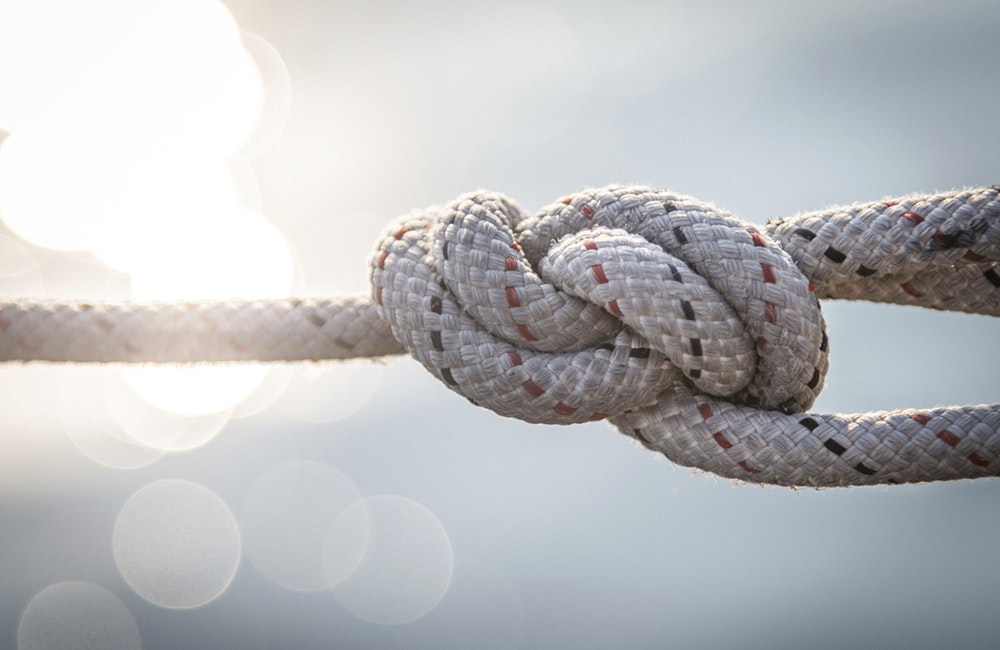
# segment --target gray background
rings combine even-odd
[[[275,410],[233,422],[208,446],[134,471],[102,469],[78,453],[51,418],[0,420],[0,646],[13,645],[20,613],[32,595],[52,581],[80,579],[101,583],[121,598],[137,620],[145,647],[623,647],[994,647],[1000,631],[997,489],[996,481],[822,491],[763,488],[692,473],[640,449],[602,423],[566,428],[527,425],[475,409],[406,358],[390,362],[372,399],[346,420],[311,426]],[[241,28],[266,38],[283,56],[293,91],[290,118],[278,143],[251,163],[260,185],[262,208],[295,247],[302,267],[301,292],[317,295],[364,292],[370,240],[394,216],[481,187],[503,191],[529,211],[580,188],[622,181],[658,185],[709,200],[753,222],[837,203],[1000,182],[996,143],[1000,100],[1000,5],[994,2],[703,2],[361,3],[229,0]],[[348,475],[365,495],[400,494],[427,506],[448,530],[456,560],[453,585],[437,609],[410,625],[380,626],[353,617],[327,595],[289,592],[271,584],[244,561],[231,588],[215,603],[188,612],[159,609],[134,595],[114,570],[109,534],[120,505],[135,489],[157,478],[182,477],[206,484],[237,511],[249,484],[265,469],[284,459],[319,459]],[[885,306],[827,303],[832,365],[817,413],[996,401],[1000,347],[995,319]],[[3,373],[7,404],[44,415],[55,399],[42,389],[19,393],[17,375]],[[64,368],[31,368],[32,386],[54,383]],[[40,549],[38,539],[56,521],[66,541]],[[86,264],[53,259],[45,272],[57,274]],[[350,274],[329,273],[331,259],[354,265]]]

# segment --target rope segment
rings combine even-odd
[[[680,464],[747,481],[786,485],[831,486],[946,480],[1000,475],[1000,404],[845,415],[808,414],[824,383],[829,345],[819,301],[826,298],[877,301],[1000,316],[1000,190],[996,186],[837,207],[755,226],[691,197],[646,187],[611,186],[579,192],[528,216],[503,195],[480,191],[410,215],[386,229],[371,260],[372,297],[311,301],[71,305],[17,301],[0,304],[0,361],[173,362],[333,359],[409,353],[451,389],[500,414],[532,422],[560,424],[607,419],[623,433]]]

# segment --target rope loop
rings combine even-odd
[[[794,413],[810,407],[819,392],[827,367],[827,339],[819,306],[808,280],[776,242],[753,226],[693,198],[649,188],[615,186],[569,196],[530,217],[499,193],[481,192],[464,195],[448,205],[414,214],[389,228],[373,257],[372,282],[379,313],[405,348],[453,390],[496,412],[532,422],[571,423],[617,415],[653,403],[678,380],[734,403]]]

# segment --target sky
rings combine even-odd
[[[0,202],[0,296],[98,300],[354,295],[368,292],[368,259],[380,232],[397,216],[481,188],[503,192],[529,212],[582,188],[625,182],[661,186],[711,202],[753,223],[836,204],[997,183],[996,116],[1000,114],[1000,7],[994,2],[468,2],[184,1],[14,2],[0,7]],[[70,367],[32,363],[0,369],[0,646],[138,648],[304,648],[993,647],[1000,630],[997,481],[818,490],[745,485],[675,466],[601,423],[567,427],[528,425],[474,407],[405,357],[384,360],[197,369]],[[998,323],[989,317],[833,301],[824,303],[832,365],[814,412],[850,412],[997,402]]]

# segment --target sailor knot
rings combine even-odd
[[[827,366],[827,338],[819,304],[808,281],[778,244],[754,226],[692,197],[646,187],[612,186],[569,195],[530,216],[501,194],[483,191],[463,195],[449,204],[416,212],[392,225],[378,243],[371,265],[373,298],[396,339],[435,376],[474,403],[529,422],[570,423],[616,416],[659,401],[682,385],[687,389],[764,409],[798,413],[808,408],[820,391]]]

